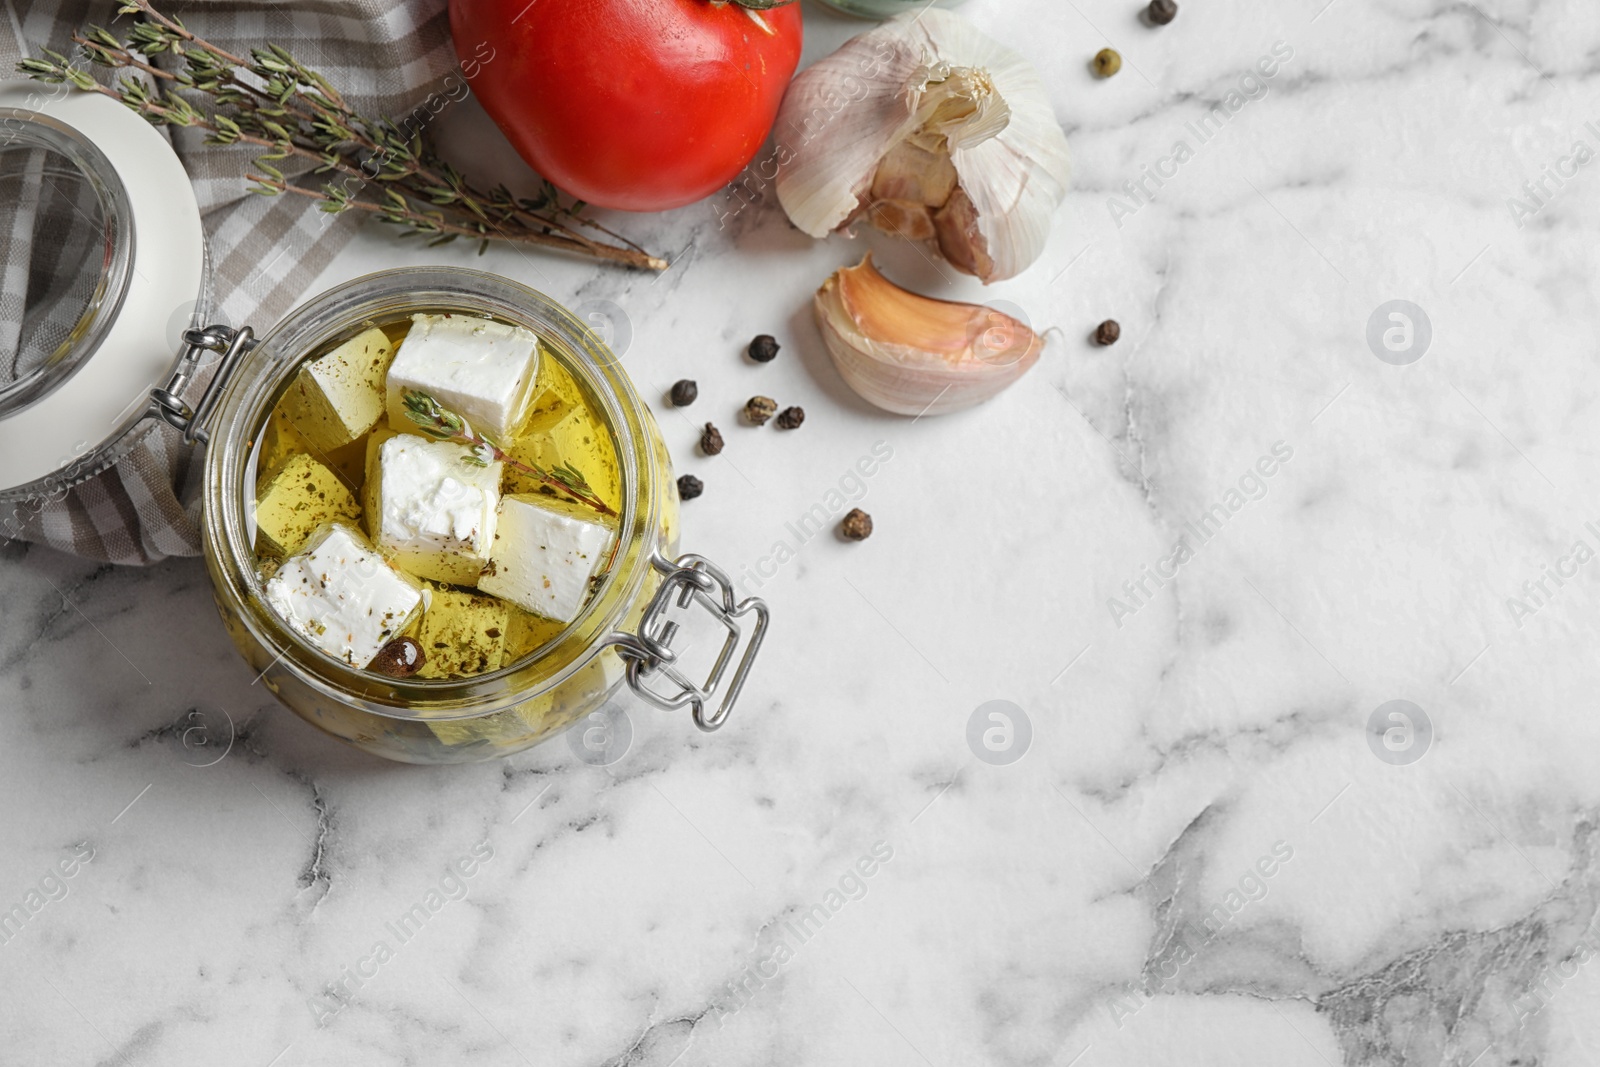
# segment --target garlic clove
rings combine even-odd
[[[925,150],[908,140],[892,148],[879,164],[873,178],[866,218],[881,232],[909,240],[928,241],[936,238],[935,211],[948,202],[957,190],[957,174],[947,154]]]
[[[867,218],[881,232],[901,237],[908,240],[927,241],[937,237],[935,217],[925,205],[911,201],[892,199],[882,199],[874,202],[868,211]]]
[[[934,208],[944,205],[956,189],[958,176],[948,154],[925,149],[908,140],[892,148],[877,165],[871,188],[871,197],[874,202],[889,200],[903,200]]]
[[[964,191],[958,189],[932,219],[940,251],[951,264],[966,273],[986,279],[995,274],[994,260],[988,254],[987,241],[983,234],[974,205]]]
[[[967,408],[990,398],[1012,384],[1037,362],[1044,342],[1025,323],[986,306],[936,299],[913,293],[890,282],[876,269],[869,254],[856,267],[837,270],[817,291],[813,305],[817,323],[837,370],[856,393],[883,410],[906,415],[940,414]]]

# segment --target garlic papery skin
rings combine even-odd
[[[775,126],[778,198],[793,224],[815,238],[866,221],[885,232],[933,244],[952,265],[989,283],[1016,275],[1037,259],[1045,247],[1055,210],[1065,197],[1071,170],[1068,146],[1037,71],[1017,53],[982,34],[957,14],[934,8],[902,15],[860,35],[798,75],[787,92]]]
[[[837,270],[818,290],[813,303],[816,320],[834,364],[850,387],[873,405],[893,413],[916,416],[961,410],[991,398],[1020,378],[1040,359],[1044,342],[1025,323],[986,306],[934,299],[911,292],[892,283],[875,268],[869,255],[856,267]]]

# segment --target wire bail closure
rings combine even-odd
[[[242,359],[256,344],[252,330],[247,326],[237,330],[221,325],[212,325],[202,329],[189,329],[184,332],[185,351],[167,385],[151,390],[151,404],[144,417],[157,418],[182,431],[184,444],[209,443],[209,435],[205,427],[219,400],[226,385]],[[195,406],[191,407],[181,396],[201,367],[202,354],[209,351],[222,353],[217,369]]]
[[[658,708],[670,711],[690,704],[695,725],[708,733],[722,726],[733,709],[766,634],[770,614],[764,600],[754,597],[735,603],[733,586],[725,572],[703,557],[688,553],[671,561],[653,554],[651,564],[666,576],[642,616],[637,634],[615,632],[607,638],[604,645],[615,645],[628,660],[627,679],[634,692]],[[728,632],[716,661],[704,683],[697,684],[682,673],[677,664],[677,655],[671,645],[681,627],[665,616],[672,605],[686,609],[692,600],[706,610]],[[743,654],[714,713],[706,714],[740,645],[744,633],[738,619],[752,613],[755,621]],[[652,686],[648,680],[662,675],[674,688],[663,693]]]

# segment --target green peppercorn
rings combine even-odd
[[[744,407],[745,418],[752,424],[758,426],[764,425],[777,411],[777,403],[770,398],[762,396],[753,396]]]
[[[840,526],[840,535],[848,540],[861,541],[870,536],[873,531],[873,524],[871,516],[859,508],[854,508],[843,517]]]
[[[1101,78],[1108,78],[1116,74],[1121,69],[1122,59],[1119,53],[1112,49],[1106,48],[1098,52],[1093,59],[1094,72]]]

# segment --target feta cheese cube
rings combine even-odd
[[[538,494],[507,495],[503,500],[488,563],[478,581],[478,589],[510,601],[528,611],[564,623],[572,622],[587,601],[590,579],[606,559],[612,536],[611,528],[586,518],[594,512]]]
[[[536,334],[524,328],[469,314],[413,314],[412,325],[390,364],[387,380],[387,404],[389,427],[402,433],[416,428],[405,412],[404,395],[411,390],[432,396],[440,405],[465,419],[472,428],[498,441],[509,439],[527,414],[539,366],[539,346]]]
[[[265,584],[267,601],[287,624],[323,651],[351,665],[364,668],[390,640],[412,623],[423,601],[420,584],[393,569],[352,526],[335,521],[316,532],[299,553],[287,559]]]
[[[275,407],[260,433],[261,441],[258,451],[258,469],[265,473],[278,468],[296,453],[310,453],[313,449],[307,440],[294,428],[282,405]]]
[[[382,445],[398,435],[384,425],[376,428],[366,437],[361,480],[361,501],[368,535],[376,540],[377,526],[374,520],[379,510],[377,496],[381,480],[378,476]]]
[[[514,605],[508,605],[508,627],[505,651],[506,662],[510,663],[534,652],[559,636],[565,628],[564,624],[543,617]]]
[[[280,556],[290,556],[299,549],[316,529],[326,522],[338,519],[353,520],[359,516],[360,510],[351,491],[332,470],[303,452],[289,457],[276,472],[270,472],[258,493],[255,513],[260,546],[265,552]]]
[[[318,449],[293,426],[283,405],[278,405],[274,410],[260,433],[261,442],[257,450],[258,492],[264,488],[266,479],[297,453],[309,454],[331,470],[354,492],[361,486],[364,474],[365,438],[332,450]],[[380,426],[366,436],[387,430]]]
[[[436,678],[476,674],[500,669],[505,655],[511,607],[499,599],[441,587],[430,589],[430,600],[422,619],[418,640],[427,658],[418,676]]]
[[[496,526],[503,463],[497,461],[481,467],[474,462],[470,450],[458,443],[432,441],[414,434],[400,434],[387,438],[370,451],[375,466],[367,472],[368,524],[376,546],[402,569],[417,577],[463,585],[475,585],[488,557]]]
[[[282,407],[294,427],[317,452],[329,452],[348,444],[370,431],[384,416],[384,373],[393,353],[391,342],[381,329],[371,328],[317,359],[303,365],[282,400]]]
[[[524,434],[540,432],[557,422],[573,409],[585,405],[582,393],[572,376],[557,359],[547,358],[541,361],[530,414],[523,430]]]
[[[530,432],[519,438],[506,452],[515,460],[547,470],[567,466],[579,472],[599,500],[616,510],[620,505],[620,477],[615,448],[586,411],[579,409],[570,411],[560,419],[538,432]],[[507,473],[507,491],[514,493],[535,493],[543,482],[533,476],[512,467]]]

